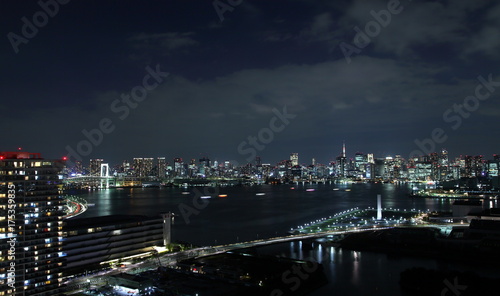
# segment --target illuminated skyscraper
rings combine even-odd
[[[199,160],[199,165],[198,170],[201,175],[205,175],[208,174],[210,166],[210,161],[208,157],[204,157],[200,159]]]
[[[366,162],[367,156],[360,152],[358,152],[355,154],[354,163],[354,167],[356,174],[357,177],[365,177],[366,175],[366,168],[367,160]]]
[[[64,166],[63,160],[44,160],[39,153],[17,152],[0,152],[0,295],[59,295],[61,291],[61,282],[63,262],[62,246],[64,205],[60,190],[62,175],[59,175]]]
[[[369,153],[368,155],[367,153],[367,162],[373,164],[375,163],[374,156],[374,154],[373,153]]]
[[[143,158],[133,158],[133,164],[132,164],[134,172],[134,176],[138,177],[142,176],[139,174],[141,174],[143,166]]]
[[[134,173],[136,177],[146,177],[150,175],[152,171],[153,167],[153,158],[135,158],[134,157],[133,162]]]
[[[175,176],[184,176],[184,164],[182,158],[174,158],[174,172]]]
[[[464,175],[467,177],[474,177],[474,170],[473,157],[471,156],[466,155],[464,159]]]
[[[447,166],[449,165],[448,152],[447,150],[443,148],[441,151],[440,160],[440,165],[443,166]]]
[[[298,153],[291,153],[290,156],[291,166],[294,167],[292,166],[297,166],[299,162],[298,161]]]
[[[158,157],[157,160],[157,177],[160,178],[164,178],[166,175],[166,161],[165,157]]]
[[[90,159],[90,167],[89,165],[90,175],[93,176],[100,176],[101,172],[101,164],[103,163],[103,159]]]
[[[480,176],[484,176],[485,168],[485,162],[482,155],[476,155],[478,156],[474,156],[473,163],[473,172],[474,176],[478,177]]]
[[[200,166],[206,167],[210,167],[210,161],[208,157],[204,157],[200,159],[199,158],[199,162]]]
[[[179,160],[182,162],[176,164],[179,168],[179,176],[187,174],[188,177],[194,177],[197,175],[198,171],[198,167],[196,163],[196,159],[191,159],[189,163],[190,164],[184,164],[182,161],[182,159]]]
[[[144,158],[144,162],[143,169],[141,176],[141,177],[144,176],[144,177],[151,176],[153,170],[154,164],[154,158]]]
[[[346,173],[347,169],[346,164],[347,159],[346,158],[346,153],[345,142],[343,142],[342,153],[342,155],[338,157],[337,158],[337,175],[340,177],[346,177],[347,174]]]
[[[358,151],[355,155],[354,160],[354,166],[356,170],[360,170],[364,165],[366,162],[366,157],[363,153],[359,152]]]

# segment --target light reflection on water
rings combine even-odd
[[[235,242],[237,237],[242,241],[246,241],[286,234],[290,229],[311,221],[330,216],[335,213],[356,207],[376,207],[376,194],[383,194],[383,207],[402,208],[422,210],[449,210],[452,205],[448,202],[407,197],[410,191],[409,186],[388,184],[363,184],[341,185],[338,191],[332,190],[339,187],[335,185],[321,184],[317,185],[282,185],[278,186],[266,185],[247,187],[235,187],[219,188],[217,193],[228,197],[212,197],[205,208],[195,211],[185,219],[179,209],[180,204],[193,208],[193,188],[190,195],[184,195],[182,188],[136,188],[120,190],[115,189],[89,192],[80,195],[95,204],[79,217],[96,217],[114,214],[157,216],[161,212],[173,211],[177,215],[173,231],[173,239],[187,241],[199,245],[213,245],[216,239],[219,244]],[[316,190],[309,192],[305,190],[312,187]],[[265,195],[256,195],[256,193],[265,193]],[[350,187],[350,192],[344,191]]]
[[[154,216],[162,212],[171,211],[177,214],[173,228],[173,240],[179,240],[201,245],[221,244],[245,241],[285,234],[290,229],[308,222],[317,220],[354,207],[376,207],[376,195],[382,194],[384,207],[407,209],[447,211],[451,209],[452,200],[409,198],[411,187],[405,185],[375,184],[332,185],[321,184],[317,185],[295,185],[240,187],[219,188],[218,194],[227,194],[227,197],[211,197],[207,206],[196,214],[190,215],[188,224],[179,211],[179,205],[193,206],[193,189],[190,195],[182,194],[183,188],[137,188],[120,190],[116,189],[86,192],[80,196],[95,204],[79,217],[96,217],[113,214],[140,215]],[[377,295],[392,296],[401,295],[398,282],[400,272],[411,267],[420,267],[444,270],[451,268],[466,271],[468,267],[453,265],[429,259],[395,257],[369,252],[356,252],[333,247],[320,247],[314,243],[314,249],[307,251],[302,250],[303,241],[260,247],[259,251],[303,260],[312,258],[322,263],[330,283],[310,295]],[[497,200],[487,202],[487,206],[497,206]],[[488,272],[499,273],[494,270],[484,270]],[[305,191],[313,187],[315,191]],[[266,195],[255,195],[263,192]],[[346,192],[347,187],[352,191]]]
[[[322,264],[329,283],[308,294],[313,296],[334,295],[364,295],[397,296],[402,295],[399,285],[400,273],[408,268],[417,267],[445,271],[449,270],[472,271],[482,276],[499,277],[500,273],[494,266],[486,267],[472,266],[459,263],[453,263],[432,259],[388,255],[383,253],[361,252],[333,247],[323,247],[318,243],[314,243],[314,250],[302,250],[302,241],[297,241],[256,248],[259,254],[274,255],[303,260],[313,260]]]

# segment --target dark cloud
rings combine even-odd
[[[77,13],[89,16],[94,13],[77,2],[64,6],[48,26],[39,29],[39,33],[15,55],[5,37],[0,56],[3,76],[0,105],[5,114],[0,119],[4,132],[4,150],[19,146],[54,157],[65,154],[67,145],[74,147],[85,138],[82,131],[96,129],[103,118],[111,119],[116,129],[105,136],[88,157],[101,157],[113,162],[132,157],[155,156],[194,158],[205,154],[213,158],[245,160],[236,150],[239,144],[269,125],[274,109],[286,108],[297,117],[267,145],[261,154],[265,162],[274,162],[288,157],[289,152],[299,152],[302,159],[315,158],[324,163],[339,154],[342,141],[346,141],[351,152],[406,154],[415,149],[414,139],[428,137],[435,127],[445,128],[450,140],[443,145],[453,154],[498,154],[497,131],[485,127],[494,124],[500,113],[499,93],[495,92],[464,120],[460,129],[452,130],[442,114],[474,93],[480,75],[500,80],[498,69],[499,45],[498,36],[500,5],[495,3],[466,1],[401,1],[402,10],[358,53],[347,63],[338,44],[342,42],[353,44],[356,26],[361,28],[374,19],[372,14],[387,8],[388,1],[346,1],[333,4],[329,1],[246,2],[225,13],[223,23],[211,5],[201,5],[196,12],[188,4],[171,6],[160,3],[127,5],[118,11],[91,2],[102,17],[86,26],[77,26],[72,18]],[[142,84],[149,64],[153,69],[156,64],[171,74],[122,120],[111,107],[112,103]],[[4,22],[2,34],[21,30],[21,17],[35,12],[17,9],[17,19],[11,15]],[[136,13],[120,27],[115,24],[127,12]],[[478,135],[490,139],[486,146],[476,141]],[[60,31],[64,26],[77,29],[69,35]],[[59,40],[64,48],[57,48],[54,40]],[[190,12],[197,16],[186,19]]]
[[[167,50],[167,52],[186,47],[194,46],[200,43],[193,38],[194,32],[186,32],[182,33],[176,32],[168,32],[170,33],[150,34],[142,33],[134,36],[130,38],[134,45],[139,48],[163,48]]]

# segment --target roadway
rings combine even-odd
[[[159,263],[163,266],[173,265],[180,261],[188,259],[209,256],[223,253],[240,249],[293,241],[297,240],[310,239],[322,237],[329,235],[336,235],[377,230],[389,229],[394,227],[371,227],[369,228],[361,228],[339,231],[331,231],[306,234],[300,234],[256,240],[245,242],[222,245],[201,247],[173,253],[160,254],[157,258],[151,257],[141,262],[133,264],[107,271],[103,271],[85,276],[80,277],[66,281],[67,286],[76,288],[74,292],[81,291],[84,286],[88,287],[89,283],[95,283],[101,280],[99,277],[115,275],[121,273],[130,273],[135,274],[157,268]]]

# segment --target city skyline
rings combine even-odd
[[[184,162],[189,163],[194,160],[198,163],[201,160],[207,158],[212,164],[215,160],[220,164],[228,161],[237,166],[243,166],[247,164],[255,164],[258,158],[259,163],[274,165],[286,160],[293,154],[297,154],[298,160],[298,165],[305,165],[318,164],[327,165],[332,162],[336,162],[339,157],[343,156],[348,160],[354,160],[357,154],[371,155],[375,158],[382,159],[389,157],[394,157],[399,156],[406,160],[412,159],[411,153],[405,152],[396,152],[392,154],[377,154],[372,152],[360,151],[349,151],[344,140],[338,153],[333,152],[331,157],[324,159],[320,159],[314,156],[316,154],[309,152],[305,154],[313,156],[309,158],[305,158],[302,153],[297,152],[286,154],[282,154],[280,158],[269,160],[258,155],[253,159],[249,161],[243,160],[240,163],[237,159],[232,159],[213,157],[209,154],[200,153],[195,156],[184,157],[184,155],[168,155],[163,154],[155,155],[147,155],[143,154],[133,155],[129,158],[119,159],[111,156],[96,155],[96,157],[82,157],[81,161],[68,156],[71,154],[58,155],[55,159],[63,159],[67,162],[69,166],[75,166],[76,162],[89,165],[94,158],[112,166],[116,166],[125,162],[133,163],[134,159],[151,159],[156,160],[160,158],[164,160],[167,164],[173,164],[176,159],[180,159]],[[478,153],[469,154],[461,153],[458,151],[450,151],[443,147],[429,153],[415,155],[416,157],[429,155],[433,153],[441,153],[444,149],[448,154],[449,159],[453,159],[462,158],[466,156],[480,156],[486,159],[492,159],[499,153],[494,153],[490,155],[486,155]],[[2,149],[5,151],[12,151],[21,152],[34,149],[26,149],[23,147],[17,147],[17,149]],[[42,152],[46,155],[54,154],[52,150]]]
[[[288,158],[275,163],[264,163],[258,155],[253,162],[246,164],[240,164],[227,160],[223,161],[213,160],[207,157],[196,159],[173,158],[173,163],[168,162],[166,157],[146,158],[133,158],[132,161],[125,160],[121,163],[111,165],[103,159],[89,159],[88,164],[79,161],[74,165],[69,165],[65,171],[68,178],[105,177],[117,178],[124,182],[127,177],[130,182],[151,181],[161,181],[174,182],[188,178],[202,180],[202,179],[247,178],[258,183],[267,180],[279,179],[287,182],[291,180],[302,181],[306,180],[323,182],[327,179],[332,180],[346,180],[371,181],[375,180],[396,181],[433,181],[442,182],[455,181],[472,178],[481,179],[496,186],[500,168],[500,155],[495,154],[490,158],[479,155],[462,155],[452,158],[446,149],[417,157],[406,159],[400,155],[379,157],[371,153],[367,154],[356,152],[353,158],[347,156],[345,143],[343,143],[342,152],[334,160],[324,164],[316,162],[314,157],[309,164],[300,161],[299,153],[290,153]],[[92,182],[98,179],[88,179]]]
[[[304,159],[316,158],[321,162],[337,156],[337,148],[343,139],[349,144],[347,152],[360,151],[383,155],[392,155],[435,147],[470,155],[494,155],[500,145],[498,134],[494,127],[500,114],[498,62],[500,58],[498,39],[500,4],[465,1],[316,1],[235,1],[222,8],[209,1],[182,3],[174,1],[144,3],[132,1],[118,5],[107,1],[77,2],[48,0],[3,3],[1,33],[4,37],[0,44],[2,61],[1,106],[6,112],[0,123],[11,128],[4,131],[4,149],[13,150],[20,146],[32,151],[45,151],[48,158],[59,158],[71,149],[81,152],[82,159],[106,157],[115,162],[141,155],[208,156],[214,159],[233,159],[243,164],[255,152],[264,159],[279,159],[283,151],[294,150]],[[258,145],[250,145],[252,137],[258,139]]]
[[[272,160],[264,159],[259,155],[251,161],[241,163],[232,159],[214,158],[209,155],[201,154],[196,157],[180,157],[181,155],[170,157],[163,155],[151,156],[153,155],[137,155],[127,159],[123,159],[116,162],[110,161],[108,157],[88,158],[81,163],[88,163],[95,159],[113,165],[118,165],[124,162],[128,162],[132,163],[135,159],[154,159],[152,160],[162,159],[168,164],[174,164],[177,158],[186,163],[197,162],[207,159],[212,163],[217,162],[220,166],[226,161],[232,162],[233,165],[242,166],[249,164],[256,164],[256,163],[273,165],[288,160],[294,164],[296,160],[296,165],[311,165],[318,164],[327,165],[332,162],[336,162],[339,157],[343,157],[347,160],[355,160],[356,155],[370,155],[375,159],[382,159],[394,157],[400,157],[406,160],[410,160],[409,153],[401,153],[378,155],[371,152],[357,151],[349,153],[345,142],[344,141],[340,151],[337,155],[334,155],[328,159],[318,160],[317,156],[307,159],[301,156],[303,154],[296,152],[292,152],[288,154],[283,154],[281,158]],[[451,154],[449,150],[445,148],[442,148],[428,153],[419,155],[412,158],[424,157],[435,153],[439,154],[445,151],[449,159],[456,159],[470,156],[474,157],[479,156],[483,157],[487,160],[492,159],[499,154],[495,153],[491,155],[475,154],[470,155],[458,152]],[[309,154],[314,155],[314,153],[310,153]],[[67,157],[66,155],[62,157]]]
[[[500,2],[460,0],[284,0],[262,1],[241,0],[179,1],[34,0],[30,1],[0,1],[0,101],[2,136],[0,155],[0,295],[118,294],[149,295],[177,294],[274,295],[378,294],[391,296],[400,293],[455,294],[494,290],[500,233],[500,130],[496,129],[500,113]]]

